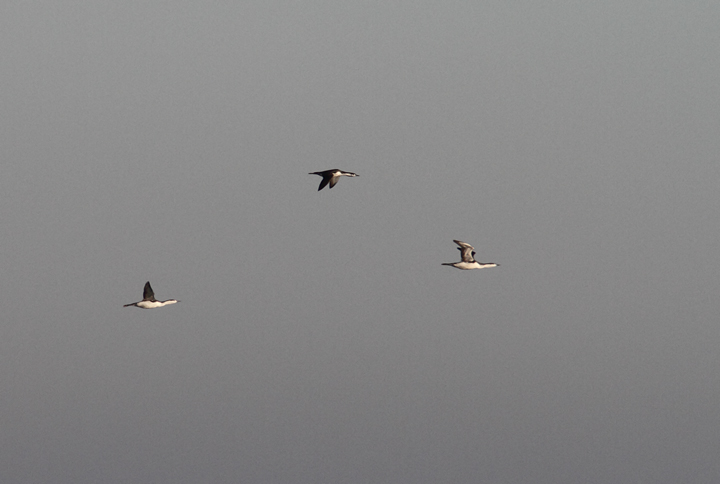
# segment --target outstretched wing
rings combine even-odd
[[[332,176],[322,175],[323,178],[319,186],[318,191],[322,190],[324,187],[328,185],[332,178]],[[331,189],[333,185],[334,187],[334,182],[330,187]]]
[[[334,187],[338,181],[340,177],[338,176],[332,175],[329,179],[330,187],[329,187],[330,189]]]
[[[462,262],[472,262],[475,260],[473,256],[474,254],[474,247],[469,244],[463,242],[458,240],[453,241],[460,246],[459,249],[462,255]]]
[[[154,298],[154,293],[149,282],[149,280],[144,287],[143,296],[143,300],[153,300]]]

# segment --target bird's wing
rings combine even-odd
[[[318,191],[322,190],[324,187],[328,185],[332,178],[331,176],[321,175],[324,177],[319,185]],[[332,189],[332,186],[335,184],[332,184],[331,187]]]
[[[153,300],[154,298],[154,293],[149,282],[149,280],[144,287],[143,296],[143,300]]]
[[[475,253],[472,248],[473,247],[467,247],[469,248],[464,248],[461,250],[462,254],[462,260],[465,262],[472,262],[475,260],[473,256]]]
[[[458,240],[453,241],[460,246],[459,250],[461,251],[462,257],[463,262],[473,262],[474,260],[473,256],[474,252],[474,247],[469,244],[463,242]]]

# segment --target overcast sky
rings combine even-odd
[[[395,1],[387,2],[287,1],[39,1],[0,4],[0,164],[0,481],[4,483],[491,483],[720,483],[720,189],[720,4],[716,1]],[[499,268],[465,272],[440,264],[460,260],[453,238],[475,245],[479,261],[501,263]],[[148,279],[158,299],[179,298],[179,304],[151,311],[121,306],[141,299]],[[333,167],[360,174],[318,193],[315,172]]]

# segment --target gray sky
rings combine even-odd
[[[720,172],[720,4],[715,1],[505,2],[290,2],[106,1],[5,1],[0,7],[0,157],[0,268],[0,480],[4,483],[621,483],[716,483],[720,481],[720,327],[718,323]],[[478,260],[501,263],[501,268],[462,272],[439,264],[460,260],[452,238],[475,244]],[[121,305],[139,300],[148,279],[159,299],[178,298],[179,304],[150,312]],[[357,172],[360,178],[344,178],[333,190],[316,191],[320,178],[306,173],[331,168]]]

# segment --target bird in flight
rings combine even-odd
[[[350,172],[346,172],[336,169],[328,170],[310,173],[308,174],[313,174],[318,175],[322,177],[318,190],[319,191],[329,184],[329,189],[333,188],[338,181],[341,176],[355,177],[360,175]]]
[[[496,267],[500,265],[496,263],[483,263],[479,262],[474,259],[475,252],[473,247],[469,244],[458,240],[454,240],[455,243],[460,246],[458,248],[461,252],[461,261],[454,263],[442,263],[442,265],[448,265],[460,269],[465,270],[478,269],[490,267]]]
[[[178,300],[172,299],[167,300],[163,301],[158,301],[155,299],[153,290],[148,280],[144,287],[143,296],[143,300],[139,302],[132,303],[124,305],[123,307],[133,306],[146,309],[163,307],[163,306],[179,302]]]

